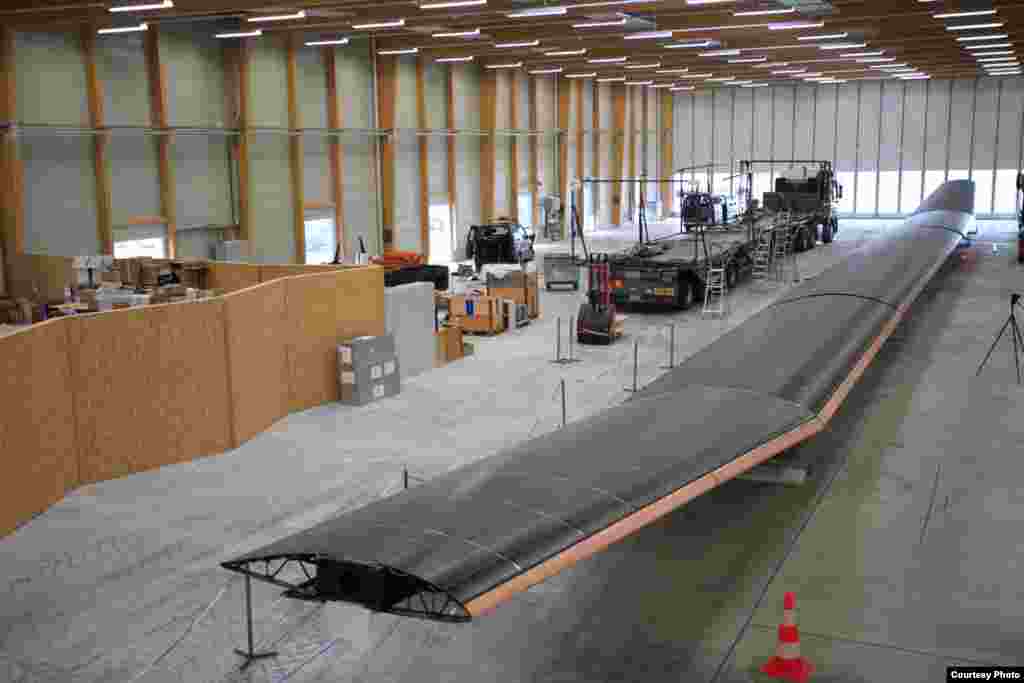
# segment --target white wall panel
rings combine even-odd
[[[882,82],[882,100],[880,126],[880,152],[878,168],[882,171],[893,172],[899,170],[900,154],[901,123],[903,111],[904,82]]]
[[[1024,134],[1021,130],[1022,114],[1024,107],[1024,89],[1019,78],[1001,78],[1002,90],[999,100],[999,142],[996,152],[995,196],[994,209],[995,213],[1010,214],[1015,213],[1017,203],[1016,178],[1021,152],[1024,145]]]
[[[469,226],[481,222],[480,189],[479,179],[481,167],[480,142],[478,137],[458,137],[456,144],[456,175],[457,191],[455,227],[456,258],[464,258],[465,241]],[[479,104],[481,75],[480,68],[474,65],[458,67],[455,72],[455,121],[458,128],[480,129]]]
[[[674,99],[674,119],[675,123],[674,150],[674,168],[680,168],[692,165],[693,161],[692,141],[694,96],[690,94],[675,94]]]
[[[878,169],[879,143],[882,97],[881,86],[880,82],[861,82],[858,154],[858,171],[874,171]]]
[[[811,159],[822,158],[814,156],[815,110],[815,100],[816,86],[797,86],[795,91],[796,113],[794,131],[794,158],[801,159]]]
[[[722,88],[714,90],[711,97],[712,106],[711,119],[712,150],[708,160],[720,166],[728,166],[732,159],[732,116],[733,98],[737,88]]]
[[[979,80],[978,84],[974,125],[974,134],[973,169],[993,171],[995,163],[995,153],[997,118],[997,103],[999,87],[998,79],[985,78]],[[1010,138],[1005,141],[1011,144],[1016,141]]]
[[[794,111],[795,101],[793,87],[783,86],[770,89],[774,91],[774,113],[773,117],[774,133],[773,157],[781,159],[793,159],[794,149],[793,145]]]
[[[949,148],[949,169],[956,172],[953,177],[958,178],[967,178],[970,163],[971,147],[971,136],[974,122],[973,117],[975,89],[975,80],[953,80],[952,97],[951,101],[952,131],[948,142]]]
[[[701,93],[694,96],[694,117],[693,122],[695,127],[692,153],[693,165],[704,164],[712,161],[711,141],[713,128],[712,98],[710,94]]]
[[[833,159],[835,153],[837,100],[838,94],[838,85],[814,86],[816,99],[815,116],[815,129],[813,137],[813,155],[815,159]]]
[[[394,194],[394,229],[396,236],[396,248],[400,250],[420,251],[420,198],[421,192],[419,172],[418,138],[412,131],[404,130],[395,137]],[[400,129],[417,128],[416,57],[398,57],[395,112],[395,126]]]
[[[754,156],[757,159],[772,159],[772,124],[771,120],[772,100],[771,88],[758,88],[754,90],[753,118],[752,123]]]
[[[854,83],[839,85],[839,106],[838,139],[836,159],[836,167],[839,172],[847,172],[855,170],[857,148],[858,84]],[[848,192],[852,191],[852,184],[846,188]]]
[[[906,96],[904,118],[903,147],[903,170],[922,170],[924,154],[924,137],[927,118],[926,111],[926,101],[930,99],[930,81],[905,82]]]
[[[344,186],[343,192],[346,245],[346,255],[357,253],[360,236],[364,240],[367,250],[372,254],[380,253],[377,175],[376,138],[362,135],[346,135],[342,140]],[[335,66],[343,126],[361,128],[374,128],[371,59],[366,41],[354,41],[349,45],[335,50]]]
[[[925,165],[926,170],[945,169],[949,124],[950,80],[932,80],[927,82],[928,86],[928,107],[926,121],[927,130],[926,134]]]
[[[733,151],[736,161],[753,158],[752,138],[753,104],[756,89],[741,89],[735,92],[735,111]]]
[[[447,128],[447,66],[427,63],[425,77],[425,88],[427,128]],[[430,200],[432,204],[448,204],[447,138],[443,136],[433,135],[428,138],[428,167]]]

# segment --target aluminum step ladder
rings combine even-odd
[[[790,261],[795,259],[793,232],[791,228],[789,213],[780,214],[780,219],[776,235],[773,257],[776,279],[781,282],[785,279],[785,274]]]
[[[726,315],[726,264],[708,266],[705,290],[705,299],[703,311],[703,315],[720,316]]]
[[[771,271],[772,261],[772,238],[774,231],[771,227],[760,232],[754,254],[754,263],[752,277],[755,279],[766,279],[769,275]]]

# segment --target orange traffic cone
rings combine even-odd
[[[806,682],[814,669],[812,664],[800,655],[800,643],[799,634],[795,620],[795,593],[787,592],[784,597],[784,611],[783,622],[779,627],[776,655],[761,667],[761,671],[771,677],[800,683]]]

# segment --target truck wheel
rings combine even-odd
[[[822,225],[822,242],[825,244],[830,244],[833,240],[833,228],[832,221],[830,220]]]
[[[817,243],[817,231],[815,227],[810,227],[805,230],[805,244],[806,250],[811,250],[815,248]]]
[[[738,280],[738,274],[736,266],[734,264],[727,266],[725,275],[726,279],[726,286],[727,290],[731,290],[735,288]]]
[[[695,297],[693,283],[687,279],[680,279],[678,299],[678,308],[682,310],[688,309],[693,305]]]

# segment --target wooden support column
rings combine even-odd
[[[621,176],[624,170],[624,149],[627,132],[625,128],[626,110],[626,86],[619,84],[612,84],[612,108],[613,112],[612,131],[612,177]],[[621,224],[623,184],[615,182],[612,186],[612,223],[616,225]]]
[[[637,173],[636,154],[637,130],[637,123],[636,88],[627,88],[628,105],[629,109],[628,114],[628,147],[627,151],[628,157],[628,177],[635,178]]]
[[[600,164],[600,98],[600,83],[594,79],[592,90],[592,152],[591,175],[596,178],[601,177]],[[603,185],[596,185],[592,188],[593,202],[593,209],[595,220],[595,226],[600,223],[600,213],[601,197],[603,193]]]
[[[343,261],[346,256],[346,235],[344,217],[344,192],[343,149],[339,138],[331,135],[328,139],[330,188],[330,196],[334,211],[336,244],[340,247],[339,255]],[[343,125],[337,86],[335,47],[323,47],[323,57],[326,79],[328,127],[335,130],[340,129]]]
[[[383,139],[381,146],[381,195],[383,238],[383,251],[393,251],[396,241],[395,226],[395,161],[396,155],[393,134],[388,134]],[[392,131],[395,127],[395,101],[397,93],[397,58],[389,55],[377,55],[378,102],[379,124],[381,129]]]
[[[231,148],[232,156],[237,165],[238,186],[236,191],[238,199],[238,221],[237,230],[226,231],[226,239],[250,240],[251,230],[250,139],[251,117],[249,103],[249,78],[251,49],[247,39],[242,39],[236,44],[225,44],[223,50],[226,104],[232,126],[238,130],[239,134]]]
[[[581,178],[585,175],[585,149],[584,100],[583,79],[577,79],[575,83],[576,97],[576,121],[577,135],[575,175],[577,180]],[[582,220],[586,208],[581,205],[579,209],[581,220]],[[580,200],[582,204],[582,190]]]
[[[496,101],[497,75],[495,70],[487,70],[482,74],[480,90],[480,100],[479,107],[481,124],[484,134],[480,139],[481,163],[480,183],[481,187],[481,219],[486,222],[495,219],[495,167],[496,163],[495,144],[493,133],[496,127]]]
[[[295,261],[300,264],[305,264],[305,210],[303,154],[303,140],[301,136],[293,134],[302,128],[301,114],[298,103],[297,82],[297,47],[294,33],[289,33],[285,39],[286,63],[286,82],[288,117],[288,126],[292,133],[289,137],[289,150],[292,205],[292,218],[294,237]]]
[[[568,145],[570,110],[570,83],[566,80],[559,80],[556,76],[555,80],[557,91],[557,126],[559,130],[559,191],[564,209],[562,213],[564,227],[569,217],[570,204],[568,162],[569,162]]]
[[[673,172],[674,142],[674,98],[670,92],[661,92],[661,105],[660,166],[659,175],[663,178],[670,178]],[[660,185],[661,189],[662,217],[666,217],[670,214],[674,201],[673,187],[671,183],[664,183]]]
[[[429,163],[429,137],[421,134],[418,138],[420,189],[420,230],[421,252],[425,263],[429,263],[430,259],[430,219],[429,215],[430,201]],[[416,68],[416,102],[417,124],[418,128],[425,129],[429,127],[427,113],[425,87],[426,55],[420,54],[417,59]]]
[[[155,128],[168,129],[166,81],[167,77],[166,69],[161,60],[159,48],[159,28],[151,25],[144,37],[144,48],[150,94],[150,107],[151,125]],[[158,136],[157,141],[161,210],[161,214],[165,217],[167,253],[169,258],[176,258],[176,193],[173,167],[170,156],[174,136],[165,134]]]
[[[538,128],[537,76],[528,76],[529,122],[529,127],[532,134],[529,140],[529,179],[528,184],[531,197],[531,220],[535,230],[541,221],[539,199],[539,166],[538,162],[539,152],[539,138],[535,133]]]
[[[519,170],[518,155],[518,137],[512,137],[510,143],[510,176],[509,180],[510,204],[510,210],[507,215],[518,219]],[[511,101],[510,124],[513,131],[517,131],[520,125],[519,116],[519,81],[517,72],[513,71],[510,74],[510,97]]]
[[[113,237],[110,182],[106,153],[109,138],[106,133],[100,133],[93,136],[93,153],[97,218],[97,240],[102,254],[113,255]],[[90,127],[101,129],[104,125],[104,103],[102,85],[98,77],[96,59],[96,34],[89,26],[81,30],[81,46],[83,62],[85,68]],[[149,51],[147,42],[147,62]]]
[[[455,74],[456,66],[453,62],[448,69],[446,82],[447,110],[446,126],[449,132],[447,139],[447,190],[450,213],[453,217],[451,226],[453,234],[458,235],[457,226],[458,216],[456,212],[457,193],[456,178],[456,139],[452,133],[456,127],[455,118]]]
[[[640,156],[640,163],[639,165],[641,174],[647,176],[651,175],[651,169],[648,168],[648,146],[649,124],[649,93],[641,86],[640,93],[642,111],[641,118],[641,135],[638,141],[638,152]]]
[[[7,126],[17,122],[15,48],[14,30],[7,26],[0,26],[0,238],[3,248],[5,283],[5,292],[11,293],[12,262],[15,255],[24,253],[23,170],[17,151],[17,145],[13,129],[5,130]]]

